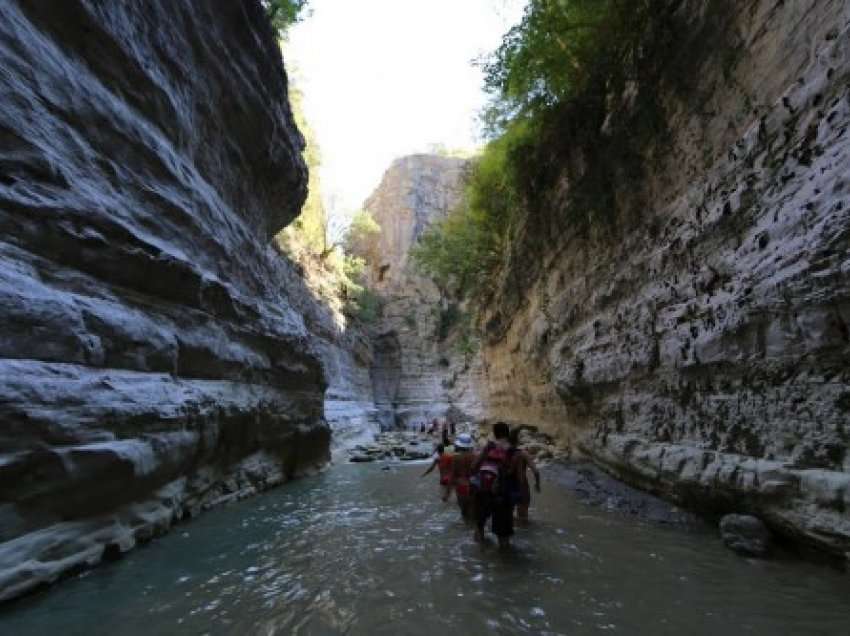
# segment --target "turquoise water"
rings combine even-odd
[[[421,480],[422,466],[401,465],[384,472],[379,465],[345,465],[207,514],[119,560],[0,610],[0,634],[86,636],[103,634],[142,635],[263,634],[457,634],[726,634],[850,634],[850,576],[824,566],[797,561],[750,561],[724,550],[713,530],[672,528],[582,504],[571,492],[551,482],[558,472],[544,474],[544,490],[532,508],[533,525],[517,532],[514,550],[507,554],[475,544],[453,505],[439,502],[434,474]]]

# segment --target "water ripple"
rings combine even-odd
[[[474,544],[454,505],[439,502],[434,482],[419,479],[419,468],[336,467],[326,473],[204,515],[185,530],[154,543],[129,558],[19,604],[0,616],[0,632],[19,635],[60,633],[64,636],[108,634],[299,634],[587,634],[612,633],[638,634],[795,633],[850,634],[845,602],[850,595],[848,579],[837,572],[801,562],[746,562],[725,551],[711,533],[687,532],[643,523],[579,503],[570,493],[550,486],[535,502],[532,526],[518,531],[513,552],[506,554]]]

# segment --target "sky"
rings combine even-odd
[[[379,183],[382,175],[394,158],[417,152],[426,152],[437,143],[449,148],[473,148],[480,143],[476,115],[485,102],[482,71],[471,62],[498,47],[503,34],[520,19],[525,0],[309,0],[310,15],[291,29],[283,53],[292,80],[304,94],[304,113],[318,139],[322,157],[321,180],[326,205],[334,215],[351,215]]]

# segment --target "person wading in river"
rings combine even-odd
[[[443,444],[438,444],[436,448],[436,456],[427,470],[423,473],[422,478],[433,471],[435,467],[439,467],[440,479],[440,488],[441,498],[445,503],[449,499],[452,489],[452,470],[453,458],[452,454],[447,451]]]
[[[469,434],[464,433],[456,437],[454,444],[455,452],[452,464],[452,480],[461,514],[465,522],[469,523],[473,522],[473,501],[470,484],[470,478],[472,474],[472,466],[477,456],[472,452],[473,446],[473,440]]]
[[[514,478],[516,489],[514,496],[517,508],[517,521],[522,525],[528,525],[528,514],[531,498],[531,492],[527,474],[529,468],[535,477],[535,492],[540,493],[540,474],[531,457],[525,450],[519,448],[520,428],[515,428],[510,435],[510,442],[513,452],[511,473]]]
[[[471,481],[475,494],[476,527],[475,541],[484,542],[484,529],[488,518],[492,517],[492,531],[497,536],[500,548],[504,549],[510,546],[510,538],[513,534],[513,504],[511,491],[515,490],[513,475],[511,475],[513,450],[510,445],[508,424],[499,421],[493,425],[493,441],[489,442],[480,452],[473,463]]]

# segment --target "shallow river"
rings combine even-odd
[[[386,472],[374,465],[338,465],[324,473],[210,513],[114,563],[97,569],[0,610],[0,635],[24,635],[299,634],[422,634],[427,636],[524,633],[557,634],[772,634],[850,634],[850,577],[826,566],[796,561],[748,561],[725,551],[712,530],[671,528],[579,502],[571,491],[557,485],[558,468],[544,476],[544,491],[532,507],[533,525],[517,533],[514,552],[506,554],[473,543],[454,506],[441,503],[436,496],[436,478],[419,479],[423,466],[403,465]]]

